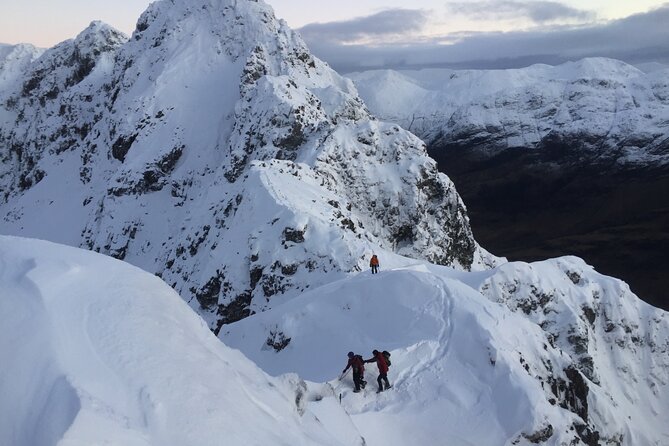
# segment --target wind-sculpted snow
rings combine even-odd
[[[669,135],[669,83],[666,69],[646,74],[631,66],[616,60],[593,58],[556,66],[538,65],[514,70],[459,70],[429,69],[417,71],[370,71],[350,75],[372,112],[415,133],[431,145],[442,150],[457,149],[478,151],[484,158],[506,150],[515,148],[561,150],[545,156],[559,162],[585,160],[633,165],[666,165],[668,161]]]
[[[129,40],[101,23],[94,23],[77,38],[52,48],[28,65],[24,79],[6,93],[0,135],[0,208],[4,217],[0,229],[3,233],[32,236],[88,248],[126,260],[167,280],[214,328],[270,306],[277,295],[295,295],[308,286],[317,286],[363,268],[372,252],[394,252],[464,269],[488,268],[497,261],[475,243],[464,206],[450,180],[439,172],[419,139],[397,126],[380,122],[370,115],[350,82],[311,55],[301,39],[262,2],[221,0],[163,1],[153,3],[138,21],[137,28]],[[283,189],[296,192],[284,201]]]
[[[103,444],[134,446],[269,445],[354,445],[364,443],[344,412],[335,405],[328,405],[333,417],[320,420],[309,409],[323,410],[322,404],[309,401],[304,382],[292,374],[278,379],[269,377],[242,355],[219,342],[200,318],[188,308],[174,291],[159,279],[125,263],[94,253],[41,241],[2,236],[0,240],[0,383],[0,444],[13,446]]]
[[[474,445],[544,444],[549,445],[662,445],[669,437],[664,417],[667,411],[669,376],[669,321],[666,314],[638,300],[621,281],[599,275],[577,258],[564,258],[531,264],[509,263],[487,272],[465,273],[428,265],[411,265],[408,260],[395,259],[396,268],[383,270],[378,276],[362,273],[309,292],[266,313],[256,315],[224,328],[220,336],[227,344],[239,349],[272,375],[294,371],[311,381],[330,381],[369,445],[443,444]],[[392,351],[389,377],[394,388],[379,395],[375,394],[377,370],[373,364],[366,364],[367,389],[361,394],[353,394],[350,374],[341,381],[333,379],[346,363],[346,352],[351,350],[369,359],[373,348]]]

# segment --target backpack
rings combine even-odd
[[[353,364],[353,370],[356,371],[356,367],[359,373],[365,372],[364,371],[364,360],[362,356],[360,355],[355,355],[354,358],[355,362]]]
[[[390,356],[391,356],[390,352],[384,350],[382,353],[383,356],[385,360],[388,367],[392,366],[391,365],[391,363]]]

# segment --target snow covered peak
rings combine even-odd
[[[643,72],[637,68],[625,62],[619,60],[601,57],[592,57],[583,59],[573,62],[568,62],[557,67],[561,71],[563,72],[565,77],[579,77],[584,78],[588,77],[597,78],[614,78],[618,79],[633,78],[643,75]]]
[[[298,35],[289,28],[284,21],[277,20],[271,7],[262,1],[240,0],[196,0],[192,1],[170,0],[163,0],[152,3],[138,20],[132,39],[138,42],[149,40],[153,47],[159,47],[166,41],[178,38],[188,40],[193,38],[200,39],[204,36],[214,44],[217,51],[223,52],[234,60],[240,57],[245,57],[257,46],[269,46],[272,54],[287,55],[286,53],[297,49],[308,52],[304,43]]]
[[[129,39],[126,35],[103,22],[99,21],[94,21],[74,39],[73,43],[77,48],[80,53],[84,56],[97,56],[102,53],[116,50],[119,46]]]
[[[311,55],[301,39],[262,2],[200,0],[155,2],[145,11],[129,41],[118,39],[101,24],[93,24],[72,43],[60,44],[28,67],[28,79],[14,92],[5,123],[0,129],[0,177],[7,216],[0,225],[3,232],[44,238],[87,248],[121,258],[165,278],[215,327],[273,306],[272,301],[363,269],[371,252],[421,258],[462,269],[482,269],[496,261],[475,243],[463,203],[451,182],[427,155],[422,141],[397,126],[377,121],[368,111],[351,83]],[[77,58],[73,46],[102,41],[114,42],[95,59]],[[39,218],[44,204],[69,211],[56,221]]]

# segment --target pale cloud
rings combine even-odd
[[[347,72],[378,68],[411,68],[434,67],[473,68],[507,68],[527,66],[533,63],[546,63],[553,64],[585,57],[608,57],[620,59],[631,63],[658,62],[669,63],[669,3],[651,11],[608,22],[588,25],[540,27],[524,31],[447,34],[427,38],[418,43],[362,45],[341,45],[336,40],[320,39],[317,34],[305,35],[307,42],[314,53],[341,72]]]
[[[423,10],[401,9],[389,9],[364,17],[354,18],[349,20],[324,23],[315,23],[304,26],[299,31],[306,40],[316,40],[332,42],[353,42],[371,38],[386,38],[390,36],[402,36],[421,31],[425,26],[428,20],[428,12]]]
[[[590,21],[596,18],[596,14],[591,11],[573,8],[562,3],[551,1],[540,1],[489,0],[485,1],[463,2],[450,2],[446,4],[447,8],[451,13],[464,15],[477,20],[501,20],[528,19],[535,23],[541,24],[549,22],[562,21]]]

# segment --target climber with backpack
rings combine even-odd
[[[342,372],[342,378],[349,368],[352,368],[353,372],[353,381],[355,386],[354,393],[360,392],[361,388],[364,389],[366,385],[366,381],[364,379],[364,364],[363,359],[361,355],[356,355],[352,352],[348,352],[348,362],[346,368]]]
[[[377,379],[378,387],[377,394],[392,387],[389,382],[387,376],[390,364],[390,353],[386,351],[380,352],[376,348],[373,352],[373,357],[363,362],[367,363],[376,362],[379,371],[379,375]],[[384,386],[384,382],[385,384],[385,389]]]
[[[372,273],[373,274],[379,273],[378,272],[379,262],[378,258],[376,254],[373,254],[370,261],[370,265]]]

